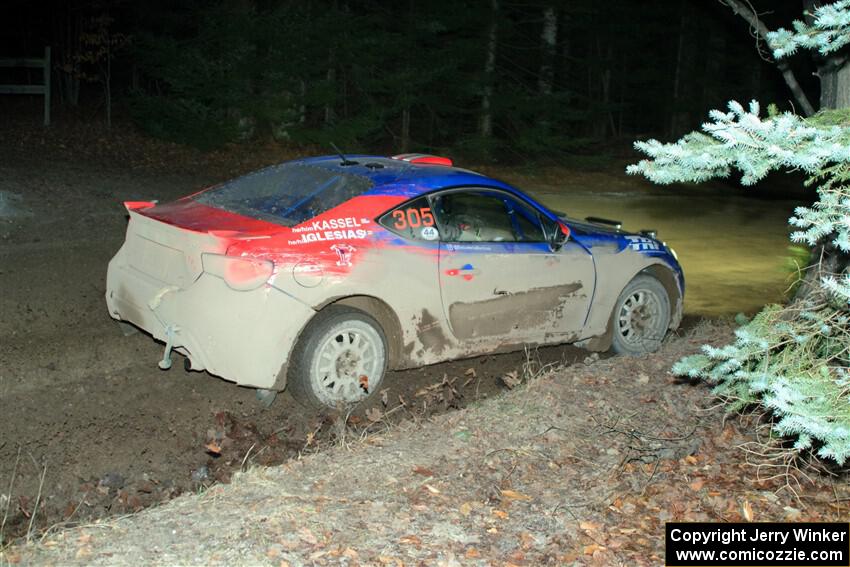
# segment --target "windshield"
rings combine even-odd
[[[272,166],[227,182],[193,197],[200,203],[235,213],[287,226],[297,225],[339,205],[349,199],[368,191],[373,183],[366,177],[310,165],[289,163]]]

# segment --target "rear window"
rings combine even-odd
[[[193,197],[200,203],[231,212],[287,226],[297,225],[339,205],[344,202],[369,190],[373,184],[368,178],[357,175],[304,164],[282,164],[269,167],[227,182]]]

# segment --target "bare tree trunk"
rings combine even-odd
[[[815,109],[811,104],[797,81],[792,71],[787,63],[783,62],[778,64],[780,70],[786,83],[797,101],[801,105],[802,114],[805,116],[811,116],[815,113]]]
[[[817,74],[820,82],[820,92],[819,103],[821,109],[835,108],[836,98],[836,88],[837,78],[835,73],[827,64],[818,66]]]
[[[328,60],[328,67],[326,75],[326,80],[328,88],[329,92],[335,87],[336,78],[335,55],[332,47],[329,51]],[[332,99],[325,103],[324,114],[324,124],[327,126],[331,124],[335,117],[335,113]]]
[[[562,62],[558,67],[558,76],[560,77],[562,86],[561,93],[568,98],[572,85],[567,86],[567,83],[570,78],[570,67],[571,47],[572,47],[568,33],[569,29],[569,15],[566,11],[562,11],[559,34],[561,39],[561,48],[560,53]]]
[[[820,80],[821,91],[820,96],[820,109],[850,108],[850,66],[845,58],[837,57],[830,57],[821,61],[818,67],[817,75]]]
[[[806,116],[810,116],[814,114],[815,110],[797,81],[795,76],[788,65],[784,60],[776,61],[777,68],[779,68],[787,85],[800,106],[802,113]],[[749,23],[755,34],[759,37],[765,38],[769,30],[754,11],[750,9],[749,5],[740,0],[720,0],[720,2],[732,9],[733,13],[739,16]]]
[[[846,57],[832,55],[824,56],[813,50],[812,54],[817,66],[816,74],[819,78],[821,91],[819,99],[820,109],[833,109],[850,107],[850,69],[847,65],[848,61]],[[803,0],[804,16],[805,22],[812,26],[814,20],[813,11],[823,3],[815,0]]]
[[[628,72],[626,60],[626,53],[622,52],[620,55],[620,63],[618,87],[618,111],[617,124],[615,136],[619,138],[623,136],[623,123],[624,125],[626,102],[625,104],[626,77]]]
[[[611,60],[613,56],[613,46],[609,43],[603,52],[602,40],[597,37],[596,44],[596,50],[599,60],[596,66],[599,70],[600,101],[602,105],[604,116],[600,115],[595,124],[595,136],[602,139],[606,138],[609,128],[613,136],[616,132],[615,123],[613,113],[611,109]]]
[[[549,5],[544,8],[543,13],[543,27],[541,33],[541,49],[542,55],[538,83],[538,89],[540,94],[544,96],[551,95],[553,91],[554,73],[554,58],[558,32],[557,25],[558,21],[557,12],[553,6]]]
[[[554,62],[558,28],[558,16],[555,7],[548,4],[543,11],[543,25],[541,33],[541,62],[538,81],[538,89],[543,105],[543,111],[540,125],[544,131],[548,131],[550,127],[550,104],[549,100],[553,92],[554,76]]]
[[[687,120],[687,114],[682,107],[682,78],[684,71],[684,67],[685,37],[688,25],[688,6],[684,0],[680,1],[680,16],[675,68],[672,89],[672,110],[670,120],[670,137],[674,138],[679,136],[686,126]]]
[[[300,96],[299,113],[299,117],[298,122],[303,125],[306,123],[307,115],[307,109],[305,101],[307,92],[306,81],[302,79],[300,82]]]
[[[412,101],[416,99],[414,94],[401,93],[402,97],[401,126],[400,152],[405,153],[409,152],[410,144],[411,110]],[[405,27],[414,28],[416,19],[415,6],[415,0],[409,0],[408,2]]]
[[[820,109],[833,109],[850,107],[850,68],[846,58],[834,56],[825,57],[813,51],[818,68],[816,75],[819,77],[821,90],[819,99]],[[808,267],[802,282],[798,288],[794,298],[795,301],[803,301],[811,295],[821,290],[821,281],[825,276],[840,274],[847,270],[850,256],[838,249],[832,242],[828,241],[814,247],[812,254],[812,265]],[[813,0],[803,0],[805,20],[811,25],[813,21],[813,13],[820,3]]]
[[[724,73],[726,65],[726,36],[722,29],[710,28],[708,32],[708,39],[705,51],[706,55],[702,78],[701,103],[701,108],[715,108],[725,100],[725,96],[719,90],[717,86],[722,83]]]
[[[106,68],[104,79],[105,85],[106,111],[107,125],[107,129],[111,130],[112,123],[111,90],[111,51],[109,46],[107,43]]]
[[[402,111],[402,120],[400,149],[401,153],[406,153],[409,151],[410,141],[410,110],[409,106],[405,106]]]
[[[77,14],[72,14],[71,6],[66,6],[64,13],[58,14],[56,24],[58,48],[55,54],[57,74],[59,81],[59,92],[62,103],[73,107],[77,106],[79,102],[80,82],[79,63],[76,58],[80,51],[80,37],[81,17]]]
[[[850,107],[850,67],[846,60],[836,69],[835,76],[835,85],[834,89],[835,95],[834,103],[836,108],[845,108]]]
[[[616,127],[613,109],[612,108],[611,84],[612,78],[613,54],[613,45],[609,43],[607,47],[606,60],[606,68],[603,74],[603,100],[607,106],[608,124],[609,125],[612,137],[616,137]]]
[[[488,32],[488,38],[486,55],[484,68],[480,126],[479,135],[484,138],[488,138],[492,137],[493,125],[492,104],[498,33],[498,19],[499,5],[498,0],[491,0],[491,20]]]

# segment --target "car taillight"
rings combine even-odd
[[[410,153],[393,155],[391,159],[403,161],[413,164],[420,165],[437,165],[449,167],[453,167],[453,161],[449,158],[426,154]]]
[[[274,265],[273,261],[253,258],[229,256],[209,253],[203,253],[202,258],[203,271],[222,278],[228,286],[237,291],[246,291],[255,289],[266,283],[273,273]]]

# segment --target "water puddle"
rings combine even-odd
[[[685,311],[690,314],[715,316],[757,311],[766,303],[782,301],[783,295],[793,280],[789,278],[793,257],[787,221],[800,201],[760,199],[735,190],[686,187],[647,190],[636,184],[635,191],[626,191],[620,186],[617,191],[597,192],[565,191],[550,187],[532,188],[530,192],[548,206],[574,217],[599,216],[622,221],[625,230],[656,229],[659,237],[677,251],[686,276]]]

